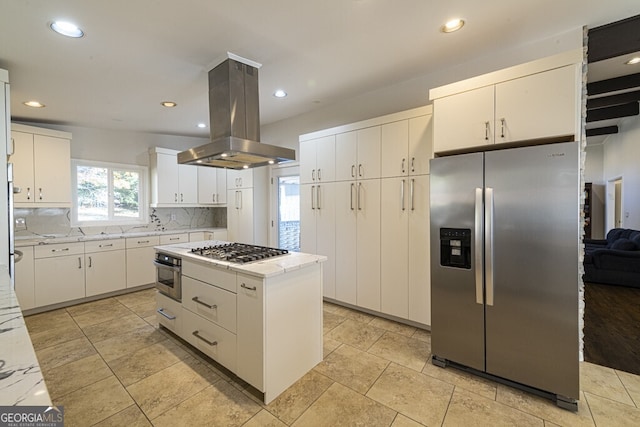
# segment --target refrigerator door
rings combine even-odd
[[[484,370],[484,314],[482,280],[482,211],[483,153],[474,153],[456,156],[437,158],[430,161],[431,181],[430,185],[431,245],[431,275],[432,315],[431,332],[432,354],[436,357],[453,361],[480,370]],[[470,235],[471,252],[468,260],[462,262],[457,250],[463,239],[455,236],[455,232]],[[477,215],[480,215],[480,229],[476,229]],[[480,195],[480,205],[477,204],[477,194]],[[442,231],[447,231],[447,235],[441,238]],[[441,241],[445,248],[441,251]],[[480,233],[478,240],[476,231]],[[464,265],[469,261],[468,268]],[[443,266],[448,263],[453,266]]]
[[[577,142],[570,142],[489,152],[485,154],[486,240],[486,372],[573,399],[579,398],[578,295],[579,195],[579,148]]]

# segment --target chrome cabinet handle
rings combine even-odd
[[[410,184],[410,202],[411,200],[410,207],[411,211],[413,211],[415,210],[414,201],[414,191],[415,179],[411,179]]]
[[[502,118],[500,119],[501,123],[501,138],[505,138],[505,122],[506,122],[505,118]]]
[[[240,177],[239,179],[238,177],[239,187],[242,187],[243,183],[242,177]]]
[[[177,193],[174,193],[174,202],[177,202],[178,201],[178,197]]]
[[[362,164],[359,164],[358,167],[358,174],[361,178],[363,175],[363,169]]]
[[[351,183],[350,194],[350,208],[353,212],[354,208],[354,197],[355,183]]]
[[[355,178],[355,165],[351,165],[351,177]]]
[[[81,257],[78,257],[79,265],[78,269],[79,268],[80,270],[82,267]]]
[[[404,191],[405,185],[405,181],[403,178],[401,181],[400,189],[401,199],[400,197],[401,206],[401,210],[404,211],[405,211],[405,189]]]
[[[89,256],[89,260],[88,267],[91,268],[92,266],[92,258],[93,257]]]
[[[494,274],[493,261],[494,257],[493,251],[494,247],[493,242],[494,216],[494,199],[493,188],[487,187],[485,191],[485,254],[486,270],[485,274],[486,286],[486,306],[494,306]]]
[[[147,240],[145,241],[137,241],[138,245],[139,244],[149,243],[151,241]]]
[[[240,287],[248,290],[255,291],[257,290],[257,287],[256,286],[250,287],[248,286],[244,283],[242,283]]]
[[[358,183],[357,200],[357,209],[362,211],[361,202],[362,183]]]
[[[180,201],[183,202],[183,193],[180,193]]]
[[[238,209],[242,209],[243,205],[243,194],[241,190],[239,190],[238,193],[239,206]]]
[[[312,169],[312,181],[315,181],[316,179],[315,169]]]
[[[107,247],[113,247],[113,244],[100,244],[99,246],[100,248]]]
[[[163,316],[169,320],[175,320],[176,318],[176,316],[170,315],[166,313],[165,313],[163,308],[159,308],[156,312]]]
[[[42,188],[39,188],[39,199],[42,200],[43,200]]]
[[[415,172],[415,157],[412,157],[411,162],[411,172]]]
[[[192,302],[193,301],[210,309],[217,309],[217,305],[211,305],[206,303],[202,301],[196,296],[192,298]]]
[[[180,237],[176,237],[174,238],[169,238],[170,241],[180,240]]]
[[[407,159],[403,158],[401,164],[401,168],[403,175],[406,171],[405,164],[406,160]]]
[[[321,181],[322,177],[321,179],[321,169],[319,168],[318,167],[317,174],[318,181]]]
[[[31,200],[30,187],[27,187],[27,200]]]
[[[490,125],[488,121],[486,121],[485,124],[485,138],[484,138],[487,142],[489,139],[489,130]]]
[[[483,287],[482,278],[483,274],[482,255],[483,223],[483,214],[482,210],[483,198],[483,190],[480,188],[475,188],[475,207],[474,250],[475,277],[476,297],[476,304],[483,304],[484,301],[483,296]]]
[[[315,186],[314,184],[311,188],[311,209],[314,210],[315,210],[315,202],[316,198],[314,194],[315,192]]]
[[[71,249],[69,248],[63,248],[61,249],[52,249],[51,252],[63,252],[68,251]]]
[[[321,208],[321,202],[320,204],[321,196],[321,187],[322,186],[318,185],[316,191],[316,205],[318,210],[322,209]]]
[[[211,346],[215,346],[218,344],[217,341],[210,341],[199,335],[199,331],[195,330],[197,331],[193,331],[193,335],[207,344]]]

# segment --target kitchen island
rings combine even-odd
[[[322,360],[322,262],[327,261],[325,256],[299,253],[292,253],[243,264],[209,258],[190,252],[194,248],[229,243],[218,241],[206,241],[154,247],[156,251],[181,259],[181,302],[160,293],[157,294],[157,315],[159,323],[263,393],[264,403],[269,403]]]

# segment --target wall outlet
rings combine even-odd
[[[22,230],[26,230],[26,219],[24,218],[15,218],[15,220],[14,229],[17,231]]]
[[[170,215],[170,219],[171,221],[175,221],[176,219],[176,215],[175,213],[171,213]]]

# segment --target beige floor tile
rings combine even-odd
[[[149,324],[155,328],[158,329],[159,327],[159,323],[156,314],[154,313],[153,315],[146,317],[144,317],[144,320]]]
[[[414,338],[423,341],[431,342],[431,332],[423,329],[416,329],[416,330],[412,336],[412,338]]]
[[[56,310],[25,317],[25,322],[30,334],[34,334],[55,329],[72,326],[77,326],[73,319],[65,309]]]
[[[314,370],[312,370],[286,390],[268,405],[266,407],[267,410],[288,425],[298,418],[313,402],[333,384],[332,380]]]
[[[587,402],[582,392],[578,405],[578,412],[576,413],[558,407],[553,401],[536,396],[514,388],[498,384],[498,388],[496,400],[499,402],[527,413],[559,425],[566,426],[594,426],[593,418]]]
[[[147,303],[151,302],[155,303],[156,288],[151,288],[145,290],[128,293],[114,297],[118,301],[125,306],[130,308],[136,306]]]
[[[406,367],[419,371],[423,369],[430,355],[430,344],[426,342],[392,332],[386,332],[369,348],[368,352]]]
[[[74,361],[70,363],[47,370],[44,375],[46,384],[50,395],[54,400],[62,396],[75,391],[113,375],[113,373],[98,354],[93,355]]]
[[[286,425],[266,410],[264,408],[243,425],[243,427],[286,427]]]
[[[426,375],[439,379],[455,386],[475,393],[495,401],[497,388],[497,383],[491,381],[469,373],[451,367],[443,368],[436,366],[431,363],[431,358],[430,356],[422,371]]]
[[[340,346],[342,344],[338,341],[332,339],[325,336],[323,340],[323,357],[325,358],[332,352]]]
[[[109,366],[120,380],[124,386],[128,386],[160,371],[188,357],[188,354],[186,350],[171,340],[167,339],[116,359],[109,361]]]
[[[375,317],[369,324],[376,327],[405,336],[410,337],[416,332],[417,328],[404,324],[383,318]]]
[[[323,334],[326,334],[335,328],[347,319],[342,316],[336,314],[325,310],[323,313]]]
[[[96,300],[71,306],[66,308],[67,312],[74,317],[90,314],[95,311],[110,308],[121,305],[115,298],[110,297]]]
[[[127,387],[128,391],[149,419],[153,419],[192,396],[220,380],[219,376],[192,357],[189,357],[140,381]]]
[[[634,402],[636,407],[640,408],[640,376],[625,372],[621,371],[615,371],[622,382],[630,396]]]
[[[339,306],[335,310],[335,314],[363,323],[367,323],[367,324],[377,317],[376,316],[356,310],[345,307]]]
[[[56,328],[34,333],[30,333],[30,336],[33,347],[37,350],[52,346],[66,342],[83,337],[85,337],[81,329],[72,321],[67,325]]]
[[[341,306],[328,302],[324,301],[323,304],[323,310],[335,313]]]
[[[84,337],[83,337],[35,351],[41,368],[45,372],[52,369],[86,357],[95,354],[96,351],[92,344]]]
[[[93,427],[144,427],[151,426],[151,424],[137,405],[131,405],[125,409],[98,423]]]
[[[580,387],[582,391],[586,392],[629,405],[634,406],[634,403],[617,374],[612,368],[601,366],[586,362],[580,363]]]
[[[381,374],[389,363],[387,360],[362,351],[347,345],[342,345],[315,367],[316,371],[364,395]]]
[[[114,375],[93,384],[61,397],[58,401],[54,400],[54,404],[64,406],[65,426],[89,426],[106,419],[132,405],[134,402]]]
[[[396,416],[396,412],[383,405],[356,392],[338,383],[334,383],[331,387],[316,400],[292,425],[297,427],[308,426],[316,427],[325,426],[366,426],[370,427],[379,426],[389,427]]]
[[[362,323],[352,319],[347,319],[342,323],[326,335],[326,336],[330,338],[352,346],[361,350],[366,351],[384,334],[384,330]]]
[[[147,326],[146,322],[135,314],[131,313],[130,315],[112,319],[108,321],[82,327],[82,330],[89,340],[94,343],[118,336],[122,335],[127,332],[143,326]]]
[[[392,424],[391,427],[419,427],[424,425],[422,424],[421,424],[401,414],[397,414],[397,415]]]
[[[257,414],[262,408],[234,387],[225,381],[221,381],[208,387],[152,420],[154,426],[159,427],[165,426],[174,427],[178,425],[193,426],[240,426]]]
[[[387,368],[366,395],[371,398],[410,418],[426,425],[441,425],[454,389],[452,385],[402,366],[392,363]]]
[[[471,426],[483,426],[492,427],[505,426],[532,427],[536,426],[543,427],[545,422],[540,418],[527,414],[516,409],[467,391],[462,389],[456,389],[453,394],[446,416],[442,425],[446,427]]]
[[[166,339],[167,335],[147,324],[124,334],[94,343],[95,348],[107,362],[111,361]]]
[[[152,301],[130,307],[128,308],[140,317],[143,318],[155,315],[156,311],[156,303],[154,299]]]
[[[67,309],[78,325],[82,328],[92,325],[109,321],[133,314],[130,310],[113,298],[107,298],[109,299],[95,301],[77,306],[67,308]]]
[[[595,422],[598,427],[636,427],[640,425],[640,409],[612,400],[586,392],[585,395],[594,418]]]

